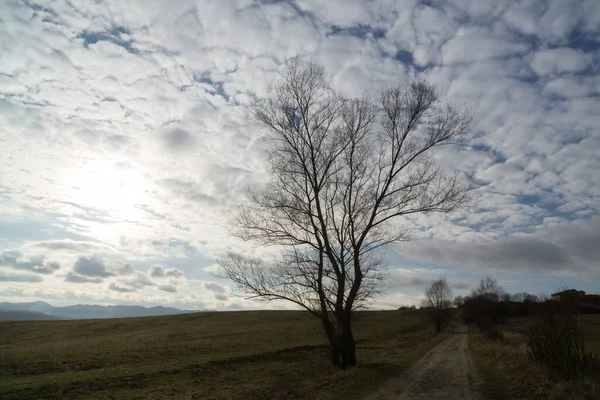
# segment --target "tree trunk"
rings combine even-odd
[[[357,366],[355,346],[355,343],[349,318],[339,318],[342,320],[338,322],[337,327],[332,324],[328,321],[324,321],[323,323],[330,345],[330,355],[332,364],[336,367],[344,369]]]
[[[350,320],[349,319],[344,323],[340,333],[341,333],[340,337],[342,352],[342,368],[344,369],[354,367],[357,365],[356,355],[355,348],[355,343],[352,331]]]
[[[341,360],[341,356],[340,347],[338,343],[336,331],[335,327],[327,320],[323,320],[323,325],[329,342],[330,348],[330,357],[332,365],[336,367],[342,367]]]

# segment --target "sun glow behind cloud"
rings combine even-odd
[[[152,201],[150,184],[139,171],[126,165],[118,164],[109,160],[86,160],[83,165],[70,171],[69,175],[65,177],[65,185],[69,189],[62,192],[66,203],[79,205],[99,211],[114,221],[110,224],[100,223],[92,224],[90,234],[103,240],[109,240],[124,234],[131,235],[135,234],[139,224],[143,224],[145,213],[139,206],[149,205]]]

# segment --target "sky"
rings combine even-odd
[[[491,275],[509,292],[549,293],[566,286],[600,293],[600,2],[593,0],[538,1],[254,0],[157,1],[4,0],[0,4],[0,301],[46,300],[55,306],[80,303],[160,305],[192,309],[290,308],[288,304],[262,304],[232,296],[230,282],[213,277],[216,255],[226,251],[255,253],[261,250],[231,236],[230,222],[249,187],[267,182],[260,139],[264,132],[248,111],[248,103],[265,95],[287,58],[298,55],[324,65],[334,88],[342,92],[375,94],[383,87],[425,80],[436,85],[446,101],[475,110],[475,122],[465,146],[443,147],[434,156],[441,167],[472,176],[478,202],[475,208],[451,215],[417,216],[399,222],[413,229],[413,240],[387,248],[385,254],[389,276],[374,309],[419,304],[425,287],[435,279],[446,276],[456,295],[465,295],[483,277]]]

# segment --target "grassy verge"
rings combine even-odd
[[[529,356],[524,333],[529,322],[525,319],[511,321],[501,327],[504,335],[504,340],[491,340],[473,328],[469,345],[474,360],[479,369],[484,382],[483,388],[484,394],[489,400],[504,399],[548,399],[552,400],[567,399],[600,399],[600,385],[596,382],[582,382],[578,381],[568,382],[551,382],[545,379],[543,372],[532,361]],[[600,318],[596,316],[585,315],[580,317],[580,323],[584,332],[587,346],[590,350],[598,352],[600,348]]]
[[[447,336],[435,334],[429,318],[418,312],[369,312],[362,314],[355,324],[359,367],[348,371],[338,371],[329,365],[325,340],[317,320],[302,312],[264,312],[207,313],[175,316],[113,320],[0,323],[0,399],[266,399],[347,399],[359,398],[388,379],[400,373]]]

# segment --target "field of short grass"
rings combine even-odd
[[[529,358],[525,337],[525,333],[529,322],[526,318],[512,320],[500,326],[504,336],[504,340],[491,340],[473,328],[470,340],[470,350],[483,378],[484,384],[484,393],[489,400],[512,399],[548,399],[552,400],[567,399],[571,400],[600,398],[600,385],[596,382],[550,382],[545,379],[542,371]],[[600,315],[581,315],[577,318],[584,333],[586,347],[595,354],[600,354]]]
[[[0,323],[0,398],[5,399],[282,399],[350,399],[357,398],[408,367],[447,335],[435,335],[431,320],[424,313],[392,311],[362,313],[354,325],[360,367],[347,371],[336,370],[329,366],[325,339],[318,320],[304,312],[270,311],[251,312],[202,313],[172,316],[105,320],[24,322]]]

